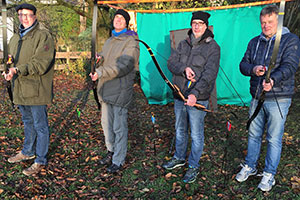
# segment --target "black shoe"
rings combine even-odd
[[[119,166],[115,164],[113,164],[107,168],[107,171],[110,173],[114,173],[118,172],[121,168],[121,165]]]
[[[106,156],[99,161],[99,162],[101,165],[110,164],[111,164],[112,160],[113,152],[107,151],[109,152],[105,155]]]
[[[162,167],[168,170],[170,170],[174,169],[178,167],[180,167],[184,165],[185,165],[185,160],[177,160],[176,158],[172,158],[169,162],[163,164]]]
[[[197,168],[195,168],[189,167],[183,179],[183,182],[188,183],[193,183],[196,179],[199,173],[199,169]]]

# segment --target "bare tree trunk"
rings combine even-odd
[[[86,30],[86,17],[81,15],[80,16],[80,33]],[[80,5],[81,3],[83,12],[88,12],[88,4],[84,1],[86,0],[80,0]]]
[[[300,33],[300,2],[298,1],[294,1],[292,2],[288,2],[285,12],[285,21],[284,25],[288,27],[290,30],[292,32],[298,35],[299,37]]]

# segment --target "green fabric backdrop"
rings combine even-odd
[[[255,36],[261,33],[259,18],[259,14],[262,8],[261,6],[250,7],[234,9],[207,11],[212,15],[209,19],[209,25],[213,25],[215,39],[221,48],[221,54],[220,67],[217,80],[217,96],[218,104],[230,104],[243,105],[243,101],[248,105],[251,99],[249,92],[249,78],[242,75],[239,70],[239,64],[246,50],[248,42]],[[147,43],[151,48],[160,65],[170,81],[172,76],[167,67],[167,60],[171,53],[170,40],[170,35],[169,31],[187,28],[190,28],[190,21],[192,14],[191,12],[185,12],[181,13],[167,13],[159,14],[155,13],[151,14],[137,13],[137,25],[139,38]],[[140,65],[141,83],[142,89],[150,104],[165,104],[173,101],[172,92],[165,83],[158,72],[146,48],[140,42]],[[238,98],[238,94],[242,99]]]

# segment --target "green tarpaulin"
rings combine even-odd
[[[230,104],[243,105],[244,101],[247,105],[251,99],[249,92],[249,78],[242,75],[239,69],[239,64],[246,50],[248,42],[255,36],[261,32],[259,16],[262,6],[249,7],[221,10],[207,11],[212,15],[209,19],[209,25],[212,25],[215,39],[221,48],[221,53],[220,68],[217,80],[217,97],[212,97],[217,99],[219,104]],[[190,28],[190,21],[192,14],[191,12],[184,12],[180,13],[150,13],[137,13],[137,25],[139,38],[144,41],[150,46],[167,77],[171,80],[172,75],[167,68],[167,60],[171,53],[170,36],[170,31],[179,29]],[[146,48],[140,42],[140,65],[141,83],[142,89],[150,104],[164,104],[173,101],[172,92],[165,83],[158,72]]]

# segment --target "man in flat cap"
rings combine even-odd
[[[136,72],[135,69],[138,69],[139,53],[139,45],[137,40],[137,34],[133,31],[127,29],[130,18],[129,14],[124,9],[118,9],[114,15],[112,36],[107,40],[102,48],[102,52],[100,52],[98,58],[103,59],[97,66],[96,73],[90,75],[93,81],[98,80],[97,90],[100,99],[102,115],[101,116],[101,122],[104,133],[106,147],[108,151],[106,155],[100,160],[100,165],[108,165],[107,172],[112,173],[119,171],[124,163],[127,151],[128,129],[127,122],[128,110],[133,98],[133,85]]]
[[[176,133],[175,153],[173,157],[170,161],[163,164],[163,168],[170,170],[185,165],[186,155],[188,147],[189,137],[188,131],[190,128],[191,140],[191,150],[188,159],[188,168],[183,180],[185,183],[191,183],[195,181],[197,176],[199,173],[199,162],[202,154],[204,143],[204,120],[206,112],[202,110],[199,110],[194,106],[196,103],[208,107],[208,100],[214,87],[219,67],[220,53],[220,47],[213,38],[214,36],[212,32],[208,29],[208,19],[211,15],[208,13],[199,11],[192,14],[191,24],[191,28],[188,33],[188,37],[179,43],[177,50],[172,53],[168,61],[168,68],[173,75],[173,83],[178,86],[180,90],[187,100],[183,101],[177,94],[174,94],[174,106],[176,121],[175,127]]]
[[[49,32],[38,23],[36,16],[36,7],[30,4],[22,4],[15,7],[19,17],[20,24],[18,33],[14,34],[9,43],[9,57],[11,57],[9,72],[3,74],[6,80],[13,80],[13,101],[18,107],[22,115],[22,119],[24,126],[24,133],[25,137],[23,145],[22,151],[14,156],[9,158],[7,162],[15,163],[35,158],[34,163],[28,168],[22,171],[24,174],[29,176],[38,173],[47,163],[47,155],[49,143],[49,130],[47,112],[47,104],[52,103],[53,93],[53,80],[54,68],[55,48],[53,39]]]

